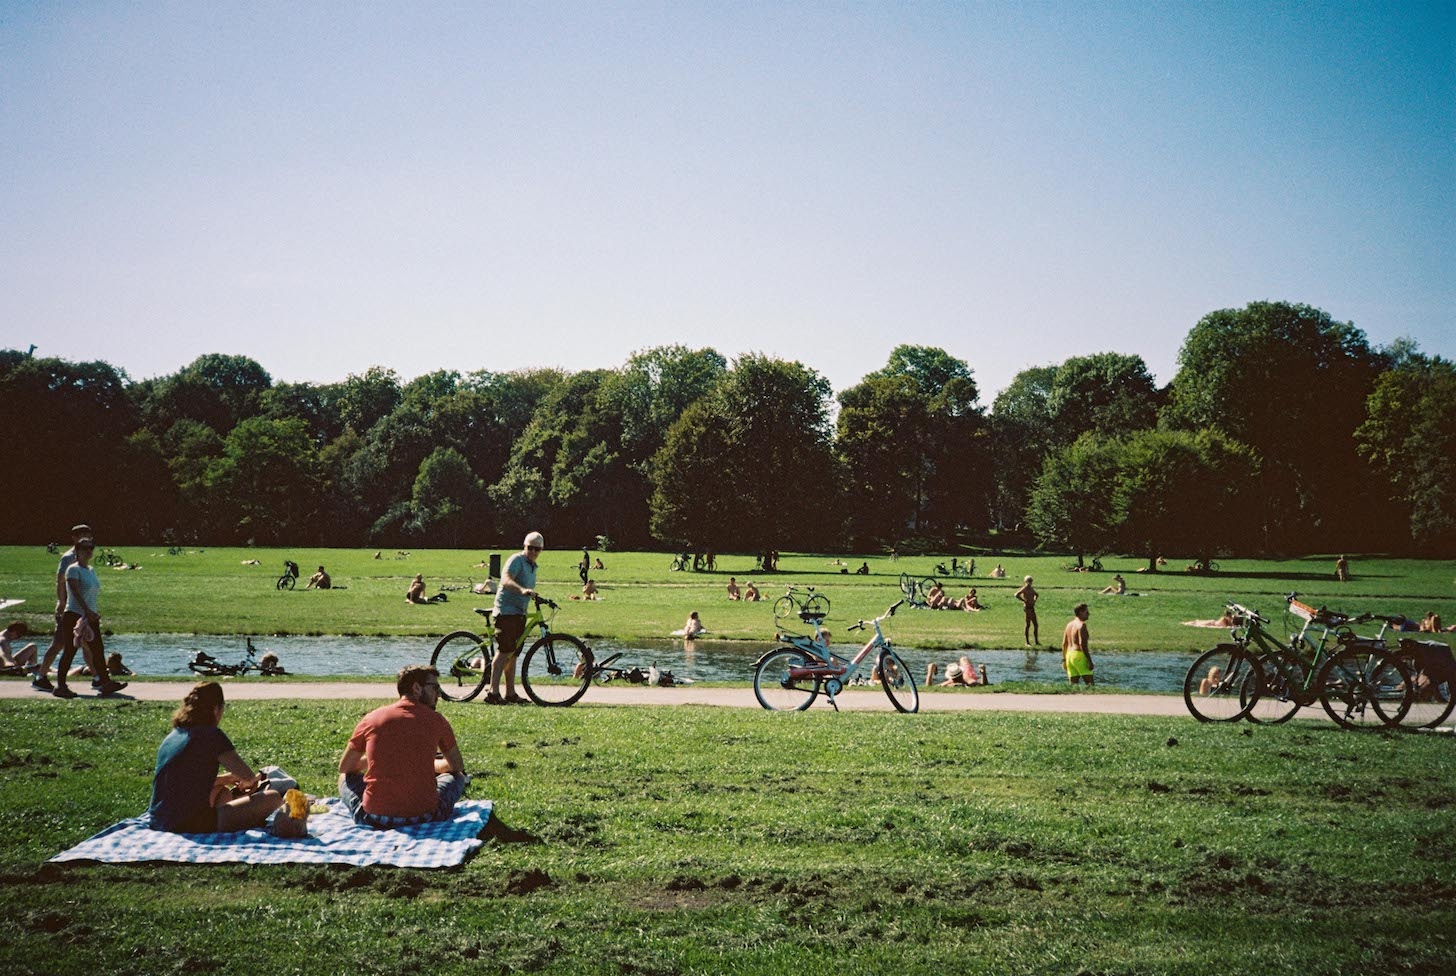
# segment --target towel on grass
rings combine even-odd
[[[82,861],[125,863],[165,861],[189,863],[309,864],[335,863],[362,866],[386,865],[399,867],[434,868],[457,866],[484,843],[478,837],[491,815],[492,801],[459,801],[452,820],[381,831],[356,824],[340,799],[332,798],[322,801],[329,806],[329,813],[309,816],[307,839],[277,839],[265,828],[227,834],[182,834],[150,830],[145,816],[123,820],[51,859],[55,862]]]

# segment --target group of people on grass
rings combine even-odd
[[[762,599],[761,593],[753,581],[747,581],[741,588],[735,578],[731,576],[726,588],[727,599],[731,601],[758,602]]]
[[[469,781],[451,724],[435,710],[440,692],[438,672],[431,666],[409,665],[397,673],[397,701],[367,713],[354,729],[338,762],[338,792],[356,822],[381,830],[450,818]],[[220,726],[226,707],[222,686],[213,681],[194,685],[172,717],[172,729],[158,748],[148,820],[151,829],[179,833],[230,833],[262,826],[283,803],[283,794],[271,787],[268,778],[244,761]]]

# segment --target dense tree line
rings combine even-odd
[[[639,352],[615,370],[439,371],[406,382],[384,366],[328,384],[275,383],[262,365],[242,356],[206,354],[169,376],[134,382],[112,366],[0,351],[0,415],[11,456],[0,482],[0,542],[33,543],[59,538],[77,518],[102,526],[109,542],[483,547],[539,527],[559,546],[612,543],[745,551],[771,548],[854,549],[995,538],[1087,556],[1113,552],[1194,559],[1222,554],[1335,550],[1451,551],[1456,534],[1456,367],[1403,341],[1375,350],[1360,330],[1305,305],[1257,303],[1206,315],[1186,336],[1172,383],[1159,389],[1139,356],[1107,352],[1025,370],[986,409],[969,364],[933,347],[900,346],[886,364],[834,398],[826,379],[806,365],[750,354],[730,362],[714,350],[669,346]]]

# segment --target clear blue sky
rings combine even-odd
[[[798,359],[843,389],[882,364],[897,343],[937,345],[972,365],[986,404],[1020,369],[1102,350],[1141,354],[1161,383],[1171,379],[1180,340],[1203,313],[1267,298],[1308,303],[1363,328],[1378,345],[1409,334],[1427,351],[1456,358],[1456,6],[1453,2],[851,3],[28,3],[0,0],[0,345],[120,365],[135,379],[171,373],[205,351],[251,355],[278,380],[332,381],[379,363],[409,378],[431,370],[618,367],[633,350],[674,342]]]

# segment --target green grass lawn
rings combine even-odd
[[[1201,577],[1178,572],[1136,574],[1142,561],[1109,559],[1103,573],[1067,573],[1062,556],[978,555],[978,580],[946,583],[956,597],[973,581],[989,610],[980,614],[920,611],[898,615],[887,633],[901,646],[929,649],[1021,647],[1023,615],[1011,595],[1029,573],[1040,591],[1041,642],[1055,645],[1075,603],[1087,601],[1092,609],[1093,650],[1191,651],[1207,647],[1209,631],[1182,626],[1181,621],[1216,617],[1231,598],[1276,615],[1291,589],[1310,601],[1354,612],[1369,610],[1420,617],[1431,609],[1456,624],[1456,562],[1355,557],[1353,581],[1342,585],[1333,580],[1331,556],[1286,561],[1225,560],[1217,577]],[[122,548],[121,555],[143,567],[134,573],[101,569],[104,626],[117,633],[437,635],[474,624],[469,609],[490,599],[457,590],[444,605],[410,606],[402,599],[408,580],[423,572],[431,591],[484,578],[481,551],[433,550],[374,560],[372,550],[283,550],[222,548],[168,556],[163,547]],[[580,552],[543,553],[538,589],[564,604],[556,628],[584,636],[633,639],[666,637],[697,609],[714,637],[768,642],[773,634],[771,603],[729,603],[723,594],[729,575],[758,581],[768,602],[789,586],[814,586],[833,601],[828,627],[841,639],[849,623],[878,614],[900,596],[899,575],[927,576],[944,557],[841,556],[852,567],[867,559],[870,576],[841,575],[827,554],[784,554],[778,574],[756,575],[752,556],[723,555],[717,573],[669,572],[670,553],[604,553],[605,571],[594,572],[605,599],[596,603],[567,601],[579,588],[575,569]],[[28,601],[11,612],[40,632],[50,632],[56,558],[39,547],[0,547],[0,596]],[[273,589],[285,558],[294,558],[307,574],[323,563],[343,588],[328,592]],[[1119,570],[1139,596],[1097,596]],[[997,560],[1006,565],[1007,580],[983,578]],[[242,566],[246,559],[259,559],[262,566]]]
[[[1201,727],[1189,720],[1074,715],[813,713],[788,715],[706,708],[451,709],[478,797],[496,800],[499,819],[536,843],[490,843],[460,871],[213,866],[42,866],[45,859],[146,804],[155,750],[171,709],[159,703],[0,701],[0,832],[1,973],[560,973],[1153,973],[1222,974],[1451,973],[1456,966],[1456,743],[1446,736],[1344,732],[1322,725]],[[247,759],[282,763],[313,793],[332,793],[336,757],[366,702],[239,702],[229,708],[224,725]]]

